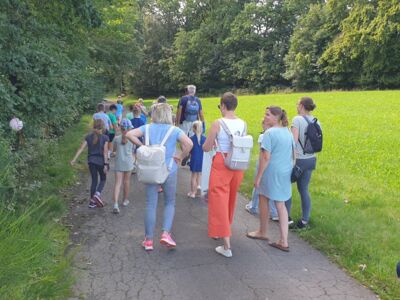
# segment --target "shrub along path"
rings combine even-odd
[[[122,207],[119,215],[112,214],[111,198],[114,181],[114,173],[109,174],[103,198],[108,202],[103,209],[88,209],[86,198],[89,182],[83,183],[80,188],[79,201],[73,206],[70,214],[73,224],[71,234],[75,243],[81,244],[74,262],[77,280],[74,289],[74,299],[248,299],[377,299],[373,293],[358,283],[326,258],[293,233],[289,234],[290,253],[285,253],[271,247],[264,241],[251,240],[245,237],[246,231],[256,229],[259,220],[245,211],[244,206],[247,200],[239,195],[233,228],[232,249],[234,258],[228,259],[215,253],[214,248],[222,242],[207,238],[207,204],[199,198],[190,200],[186,197],[190,178],[188,169],[180,168],[175,218],[173,234],[177,243],[177,250],[168,251],[156,242],[154,251],[147,253],[141,247],[144,229],[143,221],[145,206],[144,188],[137,180],[136,176],[132,177],[131,203],[127,208]],[[272,222],[270,236],[274,241],[278,235],[278,225]],[[162,217],[162,196],[160,196],[158,215],[158,225]],[[160,224],[156,230],[157,238],[160,234]]]

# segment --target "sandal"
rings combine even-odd
[[[270,243],[269,245],[280,250],[285,252],[289,252],[289,247],[285,247],[278,243],[272,242],[274,243]]]
[[[247,234],[246,232],[246,237],[253,239],[265,240],[267,241],[270,239],[267,237],[261,236],[256,234],[256,232],[248,232]]]

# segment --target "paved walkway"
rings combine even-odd
[[[178,246],[176,250],[168,251],[156,242],[154,251],[147,253],[141,247],[144,229],[143,223],[145,204],[144,188],[137,180],[136,176],[132,177],[131,205],[122,209],[119,215],[111,214],[111,198],[114,181],[112,172],[108,177],[103,197],[109,203],[104,209],[88,209],[86,200],[89,182],[83,183],[77,200],[71,209],[73,243],[80,244],[75,260],[75,268],[77,280],[75,287],[75,299],[193,299],[360,299],[377,299],[374,294],[351,278],[317,251],[312,248],[295,234],[289,233],[289,242],[292,252],[284,253],[267,245],[264,241],[251,240],[245,237],[246,231],[257,228],[258,219],[250,215],[243,209],[246,202],[245,198],[239,196],[233,229],[232,248],[234,258],[228,259],[215,253],[214,248],[222,242],[207,238],[207,204],[199,199],[189,199],[185,196],[188,190],[190,172],[186,169],[179,169],[179,176],[175,219],[173,233]],[[278,235],[278,226],[274,222],[271,226],[271,238],[276,239]],[[161,195],[159,205],[158,224],[161,220],[163,203]],[[160,224],[157,225],[157,237],[160,233]]]

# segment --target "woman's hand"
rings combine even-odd
[[[259,188],[261,179],[257,177],[256,178],[254,182],[254,188]]]
[[[180,164],[183,158],[182,158],[181,154],[179,155],[180,154],[175,154],[173,157],[173,158],[178,165]]]
[[[71,166],[74,166],[76,162],[75,160],[71,160],[70,163]]]

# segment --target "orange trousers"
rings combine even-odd
[[[231,237],[231,225],[233,221],[234,212],[236,204],[237,192],[243,178],[244,171],[232,170],[227,168],[224,164],[223,154],[218,152],[213,159],[209,181],[208,198],[208,233],[209,237]]]

